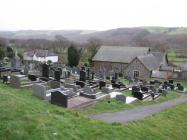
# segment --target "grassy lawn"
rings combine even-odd
[[[126,104],[122,102],[118,101],[115,99],[111,99],[99,101],[95,104],[97,105],[93,107],[84,108],[86,109],[82,109],[76,110],[79,112],[85,115],[90,115],[97,114],[105,112],[115,112],[119,111],[126,110],[142,106],[149,105],[153,104],[160,103],[173,99],[177,98],[177,97],[181,96],[181,94],[174,91],[169,91],[166,97],[162,96],[156,100],[152,101],[135,101],[135,102],[130,104]],[[131,91],[123,91],[122,93],[126,96],[132,96]],[[176,82],[173,84],[182,83],[180,84],[187,88],[187,82],[185,82],[179,81],[181,82]],[[164,80],[158,79],[163,82]]]
[[[97,114],[105,112],[115,112],[119,111],[126,110],[142,106],[154,104],[159,103],[173,99],[178,97],[182,95],[180,94],[175,92],[172,92],[168,93],[166,97],[161,97],[158,99],[154,101],[137,101],[133,103],[129,104],[126,104],[122,102],[115,100],[117,99],[112,99],[99,101],[97,102],[95,107],[92,107],[76,110],[82,114],[86,115],[90,115]],[[131,93],[129,92],[123,93],[123,94],[128,96],[130,95],[131,97]]]
[[[168,110],[145,119],[141,121],[132,122],[127,124],[117,124],[119,123],[108,124],[89,119],[83,116],[79,113],[53,105],[47,102],[41,100],[31,95],[31,89],[15,89],[5,85],[0,84],[0,139],[3,140],[70,140],[112,140],[137,140],[141,139],[148,140],[167,140],[174,140],[178,139],[179,140],[186,139],[187,135],[187,103],[177,106]]]

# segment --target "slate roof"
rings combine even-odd
[[[160,70],[163,71],[173,71],[174,69],[174,67],[173,66],[161,65]]]
[[[149,48],[147,47],[133,47],[117,46],[102,46],[98,51],[92,60],[95,61],[113,62],[128,63],[130,63],[134,58],[138,56],[147,54],[149,52]]]
[[[35,53],[35,51],[27,51],[29,52],[25,52],[23,53],[30,57],[33,57]]]
[[[147,55],[140,56],[136,57],[144,64],[144,66],[150,70],[154,70],[158,68],[159,68],[159,67],[161,63],[161,61],[159,62],[157,58],[151,53]]]
[[[35,54],[37,57],[41,57],[54,56],[58,56],[56,54],[47,50],[39,50],[38,51],[37,50]]]
[[[43,57],[52,56],[56,56],[58,55],[54,53],[47,50],[33,50],[35,51],[31,51],[25,52],[27,56],[32,57],[35,55],[38,57]]]
[[[157,52],[151,52],[155,57],[158,61],[158,62],[162,63],[164,60],[165,55],[166,57],[165,53]]]

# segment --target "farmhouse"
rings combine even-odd
[[[151,76],[153,70],[157,70],[162,65],[167,65],[168,61],[167,62],[167,57],[164,53],[156,52],[150,52],[150,48],[146,47],[126,47],[120,46],[122,47],[112,46],[102,46],[94,57],[93,59],[94,67],[95,71],[104,69],[105,70],[109,71],[114,70],[115,72],[122,73],[126,76],[136,78],[147,78]]]
[[[58,62],[58,55],[54,53],[47,50],[39,50],[35,51],[32,51],[24,52],[23,59],[24,57],[24,60],[30,61],[34,61],[45,62],[50,61],[54,63],[54,62]]]

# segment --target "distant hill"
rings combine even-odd
[[[182,28],[184,27],[178,28],[156,27],[139,27],[137,28],[121,28],[108,30],[104,31],[82,30],[40,30],[34,30],[12,31],[0,31],[0,37],[6,38],[9,39],[39,39],[54,40],[58,38],[60,36],[69,39],[69,40],[81,43],[85,42],[90,38],[96,38],[102,41],[104,43],[102,44],[111,45],[139,45],[152,44],[150,43],[166,44],[170,47],[181,48],[186,48],[187,46],[187,28]]]

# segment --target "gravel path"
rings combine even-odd
[[[108,113],[104,113],[97,115],[92,116],[93,119],[100,120],[109,123],[118,122],[123,123],[133,121],[140,120],[144,118],[152,115],[159,112],[169,108],[173,106],[175,106],[184,102],[187,101],[187,97],[186,96],[182,96],[178,98],[158,104],[150,105],[133,109],[119,112]]]

